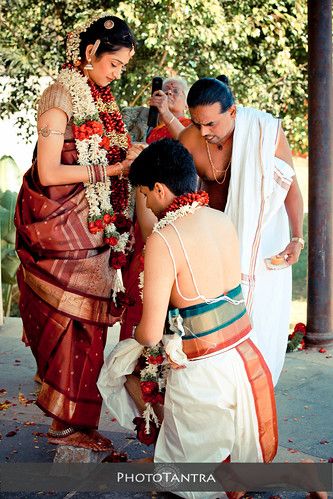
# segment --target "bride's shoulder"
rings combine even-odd
[[[68,90],[64,85],[59,82],[54,82],[47,87],[42,94],[39,101],[37,115],[38,118],[44,113],[50,109],[54,108],[58,108],[64,111],[68,118],[68,122],[71,118],[73,113],[72,108],[72,101],[71,96]]]

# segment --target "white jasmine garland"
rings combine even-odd
[[[185,205],[174,211],[167,212],[167,214],[153,226],[153,232],[160,230],[178,219],[195,212],[197,208],[201,206],[196,200],[192,204]],[[139,280],[138,287],[139,287],[141,300],[143,300],[144,276],[144,271],[140,272],[138,280]]]
[[[154,232],[163,228],[178,219],[195,212],[198,207],[201,206],[196,200],[192,203],[187,205],[185,205],[174,211],[170,211],[160,220],[155,224],[153,228],[153,232]]]
[[[150,375],[156,376],[157,372],[158,374],[158,369],[157,365],[152,364],[148,364],[141,372],[141,377],[143,377],[148,380]]]
[[[144,270],[142,270],[139,275],[139,281],[138,286],[140,293],[141,300],[143,301],[143,295],[144,279]]]
[[[73,68],[65,68],[60,73],[58,81],[67,88],[71,96],[73,111],[73,118],[75,126],[80,126],[89,121],[94,121],[103,125],[99,115],[99,111],[107,112],[114,111],[118,109],[115,102],[105,103],[100,99],[95,104],[88,82],[88,78]],[[88,182],[84,184],[85,188],[85,193],[89,206],[89,220],[98,220],[103,218],[104,214],[114,215],[114,211],[111,202],[111,179],[108,177],[105,182],[99,182],[92,184]],[[107,156],[109,152],[104,148],[99,146],[103,137],[96,133],[82,140],[75,138],[76,149],[78,154],[78,164],[81,166],[96,165],[107,166],[108,162]],[[118,232],[115,224],[105,224],[105,233],[107,237],[115,237],[118,241],[117,245],[113,246],[113,250],[119,252],[124,252],[129,238],[129,232],[121,234]],[[106,135],[110,141],[110,145],[117,143],[117,139],[121,140],[122,147],[127,145],[126,136],[119,138],[115,131],[111,131]],[[128,219],[133,213],[134,209],[130,184],[128,185],[129,197],[126,209],[124,214]]]
[[[118,239],[118,243],[116,247],[115,245],[115,251],[122,252],[124,252],[129,239],[129,234],[130,233],[126,232],[122,234],[121,234]]]

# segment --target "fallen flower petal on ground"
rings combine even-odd
[[[6,400],[2,403],[0,403],[0,411],[3,410],[5,410],[12,406],[12,403],[8,400]]]
[[[11,431],[7,433],[6,436],[7,437],[12,437],[16,435],[17,433],[17,431]]]

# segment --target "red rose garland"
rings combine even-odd
[[[294,328],[294,331],[288,336],[287,351],[288,352],[292,352],[296,350],[303,350],[305,345],[304,336],[305,338],[306,332],[306,328],[305,324],[301,323],[297,323]]]
[[[140,386],[143,399],[146,405],[142,417],[137,417],[132,421],[136,426],[137,436],[138,440],[147,445],[149,445],[156,442],[159,430],[159,421],[155,414],[152,406],[157,403],[164,404],[165,389],[168,367],[165,363],[165,357],[163,345],[158,345],[150,348],[146,347],[138,360],[135,372],[140,372]]]
[[[165,387],[168,367],[165,363],[165,352],[162,343],[154,347],[150,348],[146,347],[142,355],[139,359],[135,370],[140,372],[140,386],[143,399],[146,404],[146,408],[142,417],[137,417],[133,421],[136,426],[137,436],[138,440],[147,445],[155,443],[157,439],[159,422],[152,408],[155,403],[164,404]],[[191,213],[193,205],[200,206],[206,206],[209,202],[209,196],[204,190],[196,193],[189,193],[176,197],[166,210],[162,214],[159,224],[163,225],[165,216],[165,222],[169,217],[167,215],[172,212],[177,212],[173,218],[176,219],[184,214]],[[142,253],[140,261],[139,290],[143,289],[143,283],[144,257]]]
[[[111,165],[123,161],[126,157],[127,151],[130,145],[130,138],[126,131],[123,120],[109,86],[105,87],[99,87],[93,82],[89,80],[71,64],[66,64],[59,76],[59,81],[68,88],[72,96],[74,121],[73,130],[80,164],[105,165]],[[89,205],[89,214],[88,223],[89,231],[93,234],[104,231],[104,242],[112,247],[111,264],[117,270],[125,265],[131,226],[129,203],[130,191],[128,179],[114,176],[111,180],[112,187],[110,191],[110,178],[105,183],[91,179],[89,184],[86,188],[86,194]],[[91,190],[95,188],[95,193]]]
[[[202,206],[207,206],[209,203],[209,196],[207,192],[203,191],[200,191],[195,193],[189,193],[181,195],[176,197],[166,210],[162,213],[160,218],[164,218],[167,213],[176,211],[182,207],[193,204],[195,202]]]

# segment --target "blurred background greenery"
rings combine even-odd
[[[260,108],[283,118],[284,128],[295,151],[304,153],[307,149],[307,79],[306,1],[302,0],[129,0],[125,1],[99,0],[55,0],[48,2],[41,0],[8,0],[2,3],[0,18],[0,76],[8,75],[5,91],[6,98],[1,101],[1,117],[21,113],[17,119],[25,137],[31,136],[33,123],[26,120],[25,111],[36,108],[36,101],[40,93],[40,78],[46,76],[54,78],[65,59],[65,34],[81,21],[85,21],[89,16],[108,10],[126,20],[133,30],[139,43],[137,52],[120,82],[113,86],[120,106],[141,105],[146,102],[152,77],[179,74],[192,83],[199,77],[223,74],[227,75],[238,102]]]
[[[18,290],[16,282],[16,272],[19,265],[19,261],[15,251],[15,235],[14,216],[18,190],[22,179],[22,175],[19,168],[11,156],[4,156],[0,158],[0,230],[1,244],[0,249],[3,310],[5,316],[13,315],[18,316]]]

